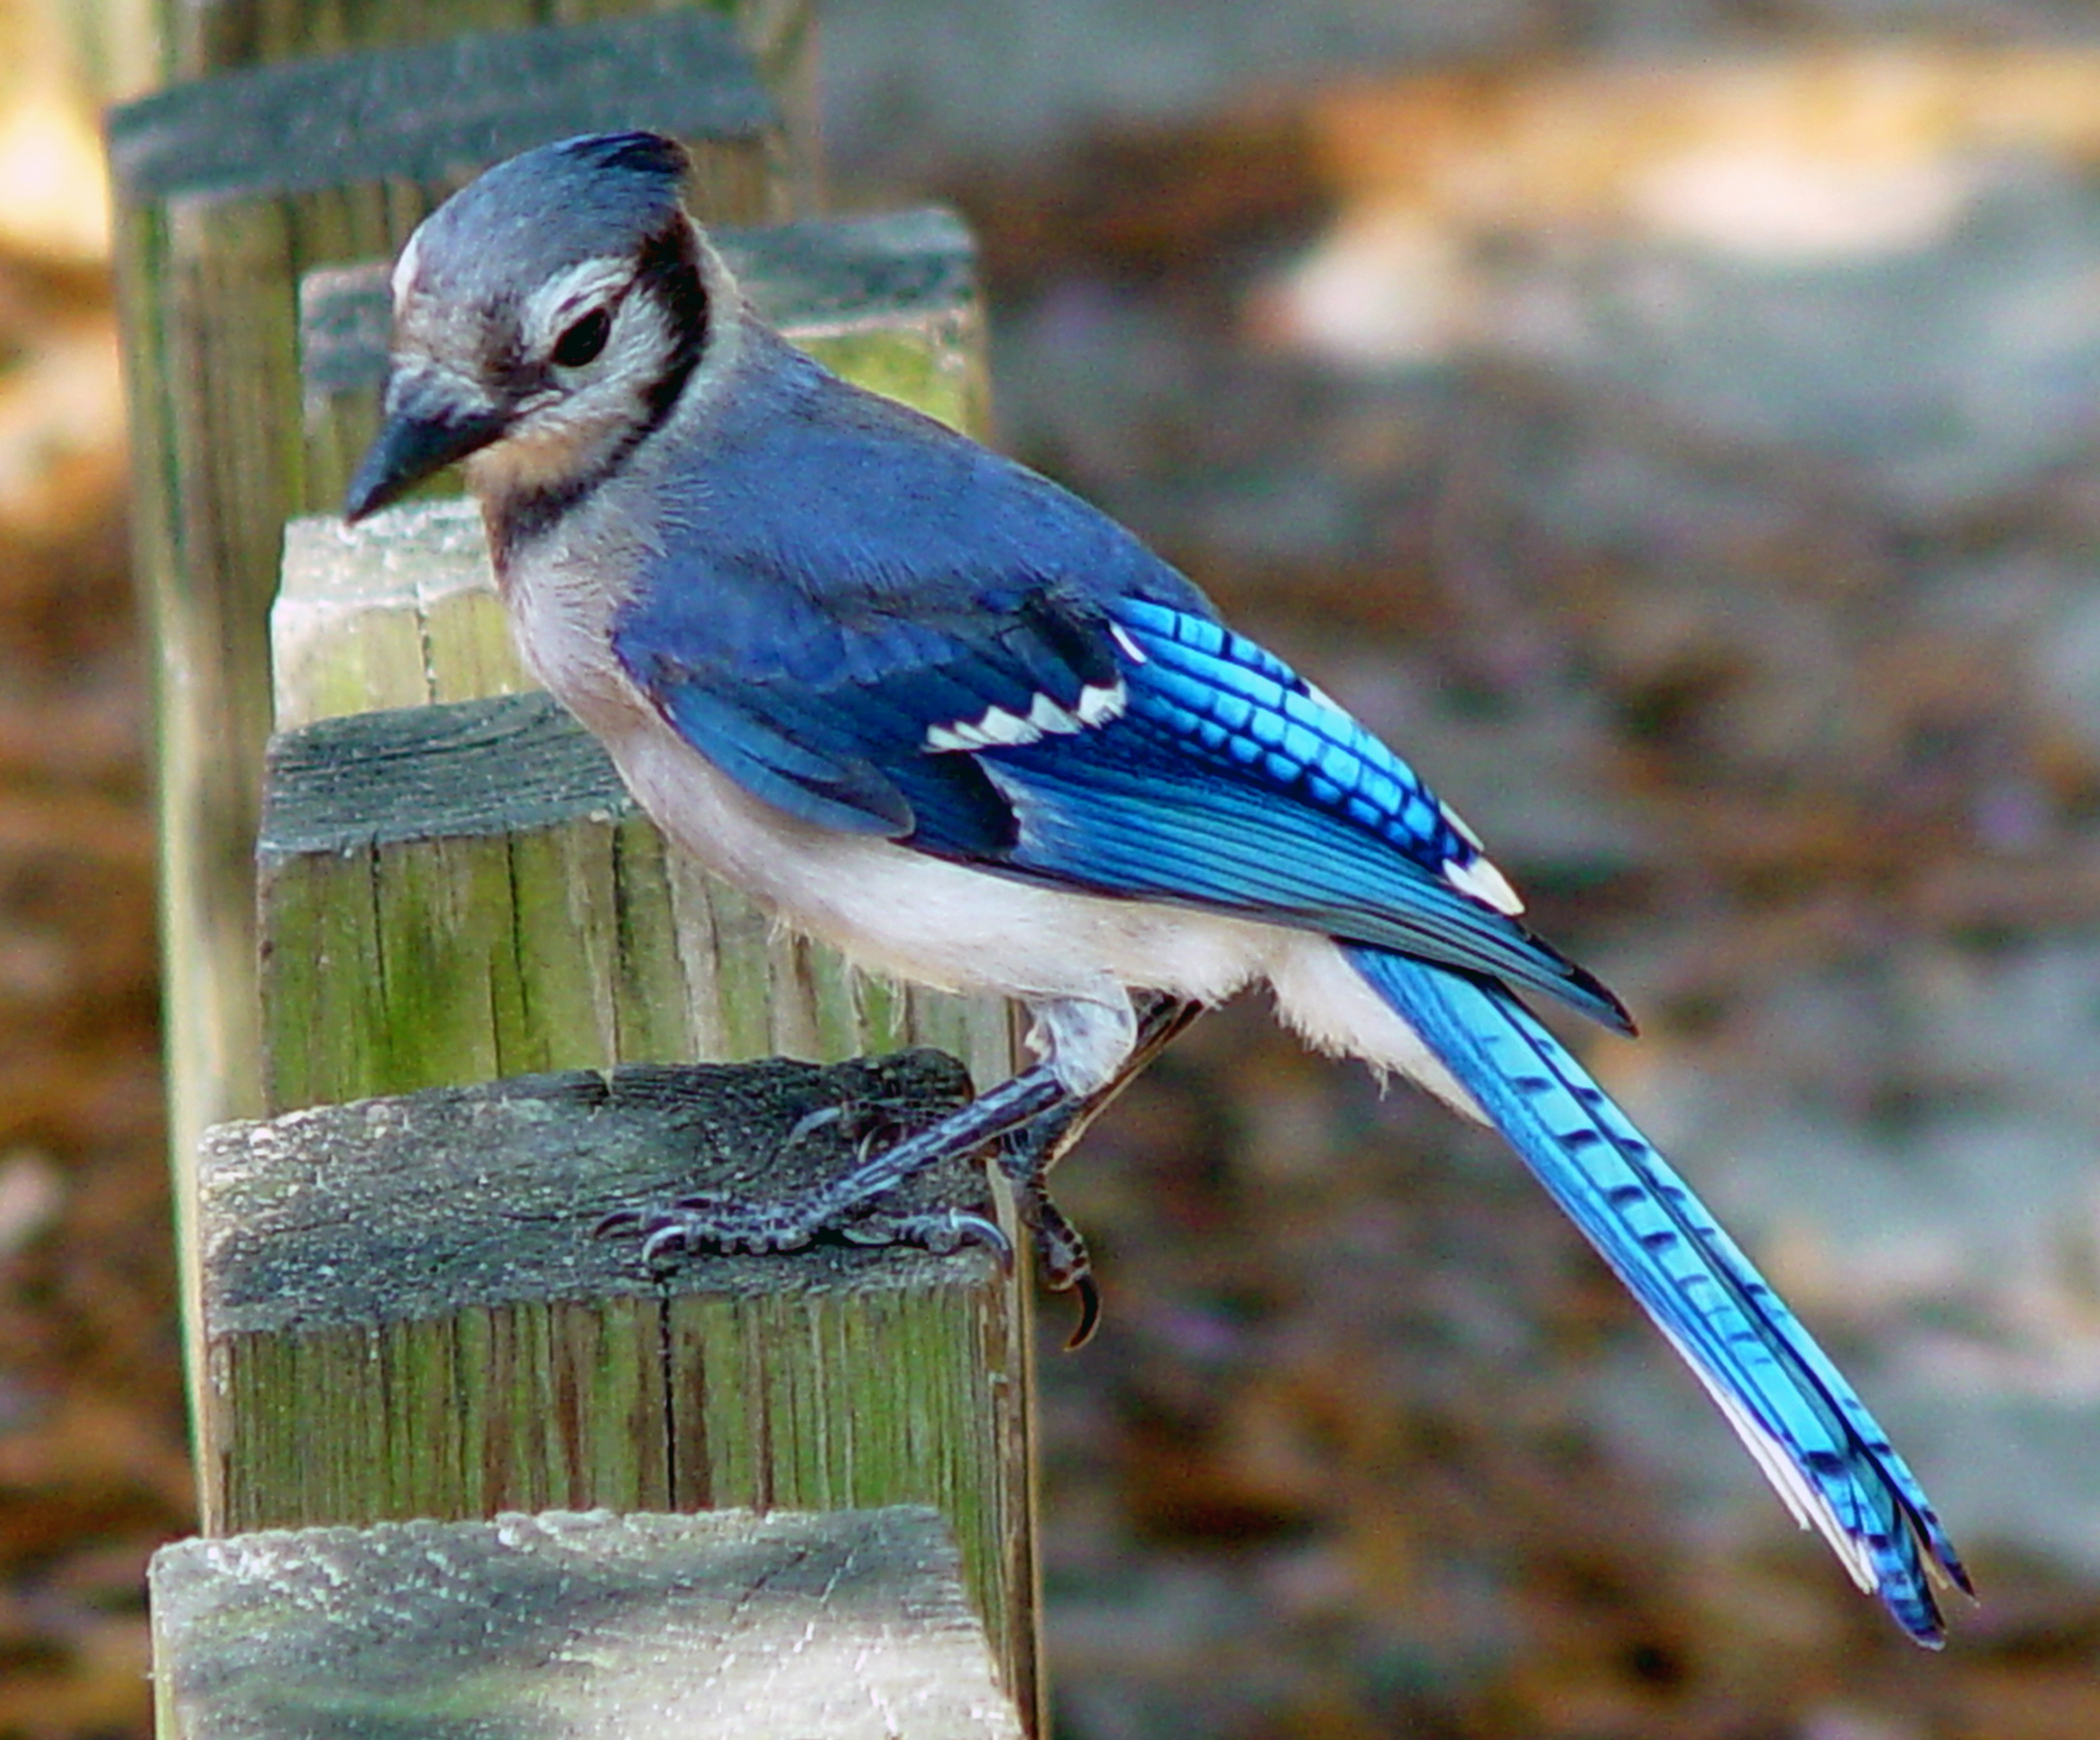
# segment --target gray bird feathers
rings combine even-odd
[[[436,276],[429,288],[446,294],[477,293],[534,283],[554,269],[629,249],[637,237],[656,233],[683,217],[682,190],[690,167],[686,152],[676,141],[650,131],[577,137],[526,152],[492,167],[446,201],[420,227]]]

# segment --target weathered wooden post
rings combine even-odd
[[[792,1258],[690,1258],[654,1279],[627,1240],[592,1236],[601,1215],[700,1186],[762,1196],[850,1162],[856,1131],[849,1121],[790,1135],[808,1114],[871,1102],[906,1122],[955,1108],[970,1091],[963,1068],[937,1052],[866,1062],[652,1066],[552,1074],[313,1110],[211,1131],[200,1167],[207,1407],[197,1426],[207,1531],[558,1508],[831,1510],[907,1502],[934,1506],[953,1528],[1004,1686],[1032,1714],[1037,1627],[1025,1326],[1011,1270],[980,1244],[949,1254],[823,1243]],[[982,1168],[961,1166],[916,1184],[902,1205],[992,1212]]]
[[[310,267],[388,255],[426,211],[479,166],[563,131],[648,122],[687,137],[696,154],[700,204],[717,218],[780,217],[773,109],[726,21],[707,14],[675,14],[553,31],[461,39],[421,48],[273,65],[169,88],[112,112],[108,131],[117,211],[117,271],[131,404],[135,557],[155,651],[170,1109],[181,1214],[194,1206],[181,1174],[206,1124],[258,1110],[252,856],[263,743],[270,728],[266,623],[284,519],[311,504],[301,427],[297,286]],[[256,20],[299,10],[252,7]]]
[[[575,728],[522,684],[495,616],[473,522],[445,503],[409,509],[350,536],[327,520],[293,529],[273,657],[261,627],[280,521],[298,508],[331,508],[371,421],[387,257],[435,201],[486,161],[547,137],[617,125],[653,125],[697,143],[704,218],[777,216],[810,158],[784,147],[737,48],[710,17],[686,14],[258,70],[134,103],[112,122],[138,446],[141,559],[160,654],[173,1092],[179,1145],[231,1111],[314,1108],[215,1128],[181,1190],[202,1491],[210,1529],[478,1516],[520,1505],[846,1510],[918,1501],[946,1519],[1001,1682],[1031,1729],[1040,1722],[1026,1293],[995,1253],[821,1247],[790,1258],[696,1260],[661,1278],[590,1229],[602,1211],[714,1183],[747,1193],[840,1163],[862,1133],[854,1107],[910,1120],[960,1103],[968,1075],[929,1052],[866,1063],[663,1067],[667,1058],[849,1055],[935,1040],[992,1078],[1011,1064],[1007,1012],[867,982],[670,856]],[[723,238],[767,309],[834,365],[960,423],[980,417],[982,381],[964,239],[937,213]],[[177,60],[347,45],[388,11],[239,5],[195,8]],[[216,1559],[177,1597],[174,1560],[157,1572],[167,1685],[228,1640],[206,1626],[241,1580]],[[737,13],[804,72],[801,0],[751,0]],[[914,1204],[995,1214],[979,1168],[920,1183]],[[263,1553],[388,1561],[384,1532],[346,1546],[289,1535]],[[273,755],[255,883],[258,760],[273,683],[286,736]],[[1009,1733],[1017,1719],[975,1695],[973,1733]],[[163,1703],[168,1731],[186,1731],[197,1705]],[[864,1523],[812,1523],[831,1549]]]
[[[500,1503],[935,1505],[955,1525],[1001,1675],[1033,1724],[1036,1627],[1026,1296],[980,1249],[941,1257],[820,1249],[792,1260],[682,1263],[666,1286],[637,1268],[630,1249],[577,1256],[603,1210],[680,1188],[679,1142],[616,1143],[604,1105],[535,1148],[513,1097],[495,1150],[434,1135],[377,1160],[323,1163],[332,1113],[215,1131],[206,1145],[204,1363],[212,1376],[201,1436],[209,1476],[207,1521],[228,1526],[484,1511]],[[1011,1068],[1006,1010],[864,980],[669,851],[600,751],[545,695],[524,689],[470,505],[439,500],[347,529],[331,516],[293,523],[273,623],[276,704],[283,720],[305,720],[274,740],[258,853],[267,1100],[277,1108],[556,1068],[788,1051],[821,1058],[931,1043],[968,1059],[982,1081]],[[980,334],[965,238],[940,214],[818,222],[724,238],[768,312],[811,346],[954,421],[981,416]],[[449,1253],[445,1290],[365,1290],[425,1261],[358,1237],[326,1262],[273,1238],[273,1286],[258,1294],[241,1250],[265,1200],[312,1179],[287,1225],[366,1228],[390,1191]],[[345,383],[376,387],[381,328],[341,308],[371,296],[371,273],[333,276],[325,301],[308,295],[329,392],[308,392],[316,445],[345,449],[331,432],[361,409],[330,403]],[[476,1427],[489,1359],[453,1350],[500,1308],[504,1406],[542,1435],[519,1440]],[[505,1147],[538,1208],[490,1199],[488,1154]],[[436,1180],[406,1176],[404,1152],[443,1156],[447,1177],[469,1181],[456,1211]],[[584,1457],[554,1420],[593,1418],[614,1441]],[[302,1441],[357,1447],[323,1477],[293,1448]],[[950,1178],[935,1199],[983,1207],[974,1174]],[[447,1103],[475,1130],[499,1106],[481,1094]],[[792,1117],[733,1146],[763,1154]],[[676,1425],[718,1399],[698,1436]]]
[[[952,1552],[935,1517],[901,1508],[823,1517],[505,1515],[489,1522],[390,1523],[363,1529],[312,1529],[183,1543],[157,1555],[152,1576],[159,1733],[167,1740],[283,1740],[287,1737],[498,1733],[520,1740],[747,1740],[770,1734],[804,1740],[1018,1740],[1022,1730],[991,1678],[981,1638],[955,1591]]]
[[[154,49],[163,82],[198,79],[239,68],[369,49],[395,49],[446,43],[467,31],[499,32],[547,24],[575,25],[670,10],[659,0],[456,0],[441,7],[423,0],[144,0],[158,37]],[[686,10],[712,12],[734,26],[780,117],[786,188],[794,210],[813,208],[820,177],[815,0],[698,0]],[[453,107],[507,102],[512,94],[502,89],[468,88],[448,97]]]

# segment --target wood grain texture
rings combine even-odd
[[[1022,1726],[994,1681],[984,1637],[959,1589],[954,1551],[937,1517],[923,1508],[898,1507],[817,1516],[506,1514],[483,1522],[403,1522],[360,1528],[314,1528],[177,1543],[156,1553],[150,1572],[161,1740],[396,1740],[403,1735],[500,1734],[522,1740],[733,1740],[776,1735],[814,1740],[1019,1740]]]
[[[468,32],[510,31],[538,25],[576,25],[653,13],[709,14],[730,23],[753,60],[782,120],[789,157],[790,197],[797,210],[813,207],[819,192],[816,0],[455,0],[439,7],[422,0],[140,0],[155,14],[151,26],[162,83],[197,79],[233,70],[363,50],[442,44]]]
[[[908,1045],[935,1045],[964,1059],[981,1084],[1012,1071],[1011,1019],[996,999],[959,999],[866,977],[808,941],[780,932],[760,907],[674,850],[635,807],[600,747],[543,691],[324,720],[274,740],[258,854],[265,1095],[274,1110],[551,1068],[652,1060],[786,1056],[834,1059]]]
[[[207,1532],[556,1507],[829,1509],[920,1501],[952,1524],[1006,1685],[1032,1710],[1037,1588],[1031,1508],[1027,1335],[1015,1273],[980,1245],[950,1254],[820,1242],[790,1256],[689,1258],[652,1274],[629,1238],[592,1235],[602,1214],[705,1188],[762,1199],[849,1163],[858,1127],[853,1119],[785,1140],[804,1114],[843,1104],[912,1125],[963,1102],[968,1083],[951,1058],[916,1052],[827,1068],[791,1062],[561,1073],[316,1110],[213,1130],[199,1163],[207,1406],[197,1427]],[[984,1168],[962,1162],[901,1192],[898,1207],[991,1211]]]
[[[153,640],[171,1135],[183,1218],[191,1210],[186,1162],[207,1123],[260,1109],[252,846],[270,706],[267,622],[285,517],[308,504],[298,358],[297,284],[312,267],[389,255],[435,204],[478,168],[511,149],[593,126],[644,120],[689,137],[696,149],[701,205],[715,218],[760,219],[784,213],[773,107],[748,56],[720,17],[689,13],[245,70],[170,88],[112,111],[107,127],[116,213],[115,263],[131,408],[133,555]],[[469,11],[394,6],[335,8],[360,42],[388,41],[419,12],[446,26],[540,23],[543,9],[528,0],[483,3]],[[325,8],[269,0],[248,10],[258,57],[350,44],[328,40]],[[186,72],[221,65],[212,50]]]

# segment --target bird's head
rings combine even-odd
[[[589,478],[665,417],[705,344],[709,316],[703,244],[680,203],[687,155],[672,138],[637,131],[576,138],[532,150],[495,166],[446,201],[411,235],[392,275],[393,329],[382,427],[346,492],[345,515],[354,522],[385,506],[449,462],[469,460],[471,479],[482,495],[560,493]]]

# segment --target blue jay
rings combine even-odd
[[[690,1200],[649,1219],[653,1243],[783,1249],[851,1218],[930,1160],[1033,1131],[1052,1148],[1195,1008],[1266,982],[1284,1019],[1319,1047],[1407,1077],[1501,1132],[1615,1270],[1699,1378],[1796,1517],[1923,1643],[1943,1636],[1933,1584],[1971,1585],[1917,1481],[1834,1366],[1688,1189],[1517,994],[1532,993],[1630,1033],[1620,1000],[1520,923],[1521,902],[1466,826],[1399,757],[1280,659],[1224,625],[1201,592],[1110,519],[1045,478],[908,410],[842,383],[758,320],[681,200],[685,157],[670,139],[635,132],[568,139],[491,168],[420,224],[393,269],[393,347],[381,430],[348,490],[347,516],[363,517],[459,459],[484,512],[498,580],[528,665],[605,744],[638,800],[682,849],[866,968],[935,987],[1003,993],[1030,1011],[1036,1064],[790,1205]]]

